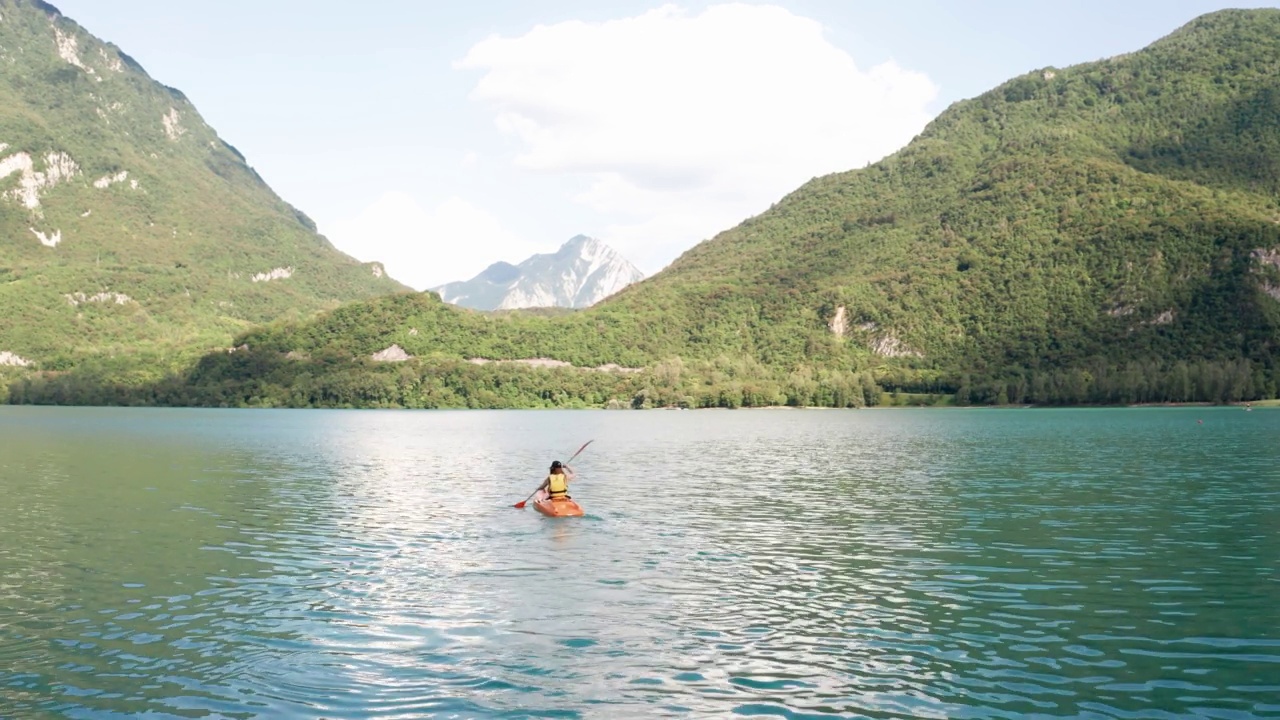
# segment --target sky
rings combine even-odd
[[[865,166],[902,147],[944,108],[1032,70],[1091,61],[1139,49],[1204,13],[1228,7],[1265,7],[1273,4],[1203,0],[1085,0],[1053,5],[1022,0],[780,0],[742,3],[609,0],[487,0],[471,3],[413,0],[221,0],[217,3],[158,0],[53,0],[63,13],[138,60],[154,79],[183,91],[219,135],[238,149],[279,195],[311,216],[335,247],[363,261],[382,261],[391,276],[420,290],[471,277],[499,259],[515,263],[583,234],[602,239],[650,275],[694,245],[759,213],[813,177]]]

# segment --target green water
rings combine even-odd
[[[871,716],[875,717],[1280,718],[1280,409],[527,412],[360,412],[0,408],[0,717],[203,717],[260,718]],[[555,521],[510,506],[537,487],[547,464],[591,438],[573,492],[589,516]]]

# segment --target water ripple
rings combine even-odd
[[[0,495],[14,500],[0,531],[0,716],[325,717],[935,717],[1280,718],[1280,541],[1273,529],[1280,499],[1275,447],[1280,413],[1234,411],[530,413],[389,413],[0,409],[0,434],[18,440],[0,456]],[[510,507],[536,484],[552,448],[575,446],[595,436],[574,491],[590,516],[554,522]]]

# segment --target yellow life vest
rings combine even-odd
[[[559,497],[567,494],[567,481],[565,475],[557,473],[548,475],[548,494],[552,497]]]

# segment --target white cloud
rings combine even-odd
[[[493,37],[476,44],[456,67],[484,72],[471,97],[493,109],[498,129],[518,139],[522,149],[514,164],[529,171],[586,177],[590,188],[573,199],[613,220],[603,237],[651,272],[684,249],[759,212],[812,177],[862,166],[901,147],[932,118],[927,106],[938,92],[928,77],[890,63],[860,70],[847,53],[829,43],[821,24],[774,6],[730,4],[714,6],[695,16],[671,4],[635,17],[599,23],[569,22],[537,27],[518,38]]]
[[[331,228],[321,228],[337,247],[363,261],[381,261],[393,278],[420,290],[457,280],[469,279],[497,260],[513,258],[517,261],[530,254],[528,243],[504,228],[498,220],[482,209],[459,197],[450,197],[429,211],[405,192],[388,192],[354,217],[338,221]]]

